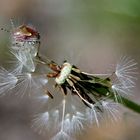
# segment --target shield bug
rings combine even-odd
[[[36,70],[35,69],[34,58],[38,55],[40,44],[40,35],[38,31],[32,27],[27,25],[22,25],[12,29],[11,33],[12,45],[12,51],[13,53],[20,62],[26,67],[28,71],[32,72]]]

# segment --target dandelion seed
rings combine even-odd
[[[76,114],[72,116],[71,125],[71,132],[77,132],[75,131],[79,132],[84,129],[83,123],[84,117],[80,112],[77,112]]]
[[[64,131],[68,133],[67,134],[71,135],[76,134],[78,134],[80,131],[84,129],[84,122],[86,121],[84,117],[85,117],[82,113],[78,112],[75,114],[67,113],[65,116],[64,122],[63,126],[64,124]]]
[[[53,130],[50,132],[49,133],[51,136],[51,132],[53,133],[58,130],[59,122],[60,122],[59,115],[60,117],[59,110],[51,109],[53,110],[49,110],[43,113],[41,113],[37,115],[33,116],[36,118],[31,122],[33,122],[32,129],[33,127],[35,131],[39,132],[39,134],[44,134],[47,132],[45,131]]]
[[[5,93],[13,89],[16,85],[18,80],[13,74],[8,72],[8,71],[3,68],[1,68],[0,71],[0,94]]]
[[[22,98],[24,94],[25,96],[25,92],[27,95],[27,92],[30,96],[31,93],[38,92],[39,88],[41,90],[42,87],[46,85],[48,80],[47,81],[46,77],[43,76],[45,75],[34,75],[30,73],[22,73],[24,74],[20,74],[16,75],[16,76],[18,80],[18,81],[14,89],[16,94],[19,95],[21,95]]]
[[[44,113],[42,113],[36,116],[37,117],[33,120],[33,124],[34,123],[32,127],[37,131],[40,133],[38,134],[45,133],[43,132],[49,128],[49,113],[47,112]]]
[[[11,74],[12,73],[15,75],[20,74],[23,70],[24,65],[19,61],[17,63],[17,60],[14,67],[15,68],[11,70]]]
[[[115,73],[122,84],[127,87],[128,86],[136,85],[135,84],[135,82],[134,82],[137,78],[136,79],[135,75],[138,74],[136,70],[137,70],[137,64],[134,60],[124,56],[124,57],[121,58],[119,63],[118,63],[116,67],[116,71]]]
[[[62,132],[64,128],[64,121],[65,113],[66,109],[65,111],[66,107],[66,102],[65,98],[62,102],[63,105],[62,116],[61,129]]]
[[[63,131],[61,131],[57,133],[51,140],[75,140],[73,138],[68,135],[68,134]]]
[[[55,127],[56,129],[58,124],[59,124],[59,121],[60,117],[59,119],[60,113],[61,112],[57,109],[53,111],[52,115],[53,121],[53,123]]]
[[[29,52],[28,51],[24,52],[26,51],[18,51],[14,52],[15,51],[12,52],[19,62],[20,63],[20,67],[23,68],[23,66],[25,66],[29,72],[34,72],[35,70],[35,64],[33,60],[33,58]]]
[[[66,131],[69,135],[71,132],[71,114],[67,113],[65,116],[64,122],[63,126],[64,124],[63,128],[64,126],[65,133]]]
[[[129,85],[129,86],[124,85],[118,81],[117,81],[113,83],[112,88],[115,95],[116,93],[119,97],[119,95],[126,96],[131,95],[132,89],[134,86],[133,85]]]
[[[113,123],[117,121],[118,121],[118,120],[120,116],[120,109],[118,103],[114,103],[113,101],[108,101],[106,100],[101,102],[104,110],[104,117],[102,118],[106,119],[105,118],[112,121]]]
[[[92,106],[92,108],[87,108],[86,113],[87,120],[88,120],[90,124],[94,124],[95,123],[99,128],[99,118],[101,117],[101,113],[98,111],[97,110],[95,106]]]

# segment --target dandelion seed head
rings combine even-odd
[[[46,113],[42,113],[38,115],[36,115],[34,120],[33,121],[33,125],[32,126],[35,130],[39,132],[39,134],[44,133],[49,127],[49,119],[50,117],[48,112],[44,112]]]
[[[12,71],[13,74],[16,75],[22,72],[24,65],[18,61],[18,62],[15,66],[15,67]]]
[[[61,131],[57,133],[51,140],[75,140],[68,135],[68,134],[63,131]]]
[[[81,114],[79,117],[79,113],[76,113],[76,114],[72,116],[71,125],[72,132],[78,132],[76,133],[81,132],[81,130],[85,129],[84,128],[84,121],[85,121],[84,117],[81,117]]]
[[[41,113],[37,115],[35,115],[33,120],[32,121],[32,128],[40,134],[46,134],[44,133],[49,132],[50,136],[51,134],[52,131],[52,133],[52,134],[56,131],[58,131],[58,129],[60,121],[59,116],[60,118],[59,110],[57,109],[53,109],[49,110],[43,113]],[[49,131],[51,129],[52,130],[51,132]]]
[[[19,62],[19,63],[22,67],[23,69],[23,65],[29,72],[34,72],[35,70],[35,64],[33,60],[33,58],[30,53],[23,51],[12,51],[12,54],[16,57]]]
[[[65,116],[64,122],[63,126],[64,125],[63,127],[66,133],[68,133],[70,135],[77,134],[81,132],[84,128],[84,123],[86,119],[83,117],[85,117],[82,113],[78,112],[74,113],[76,114],[67,113]]]
[[[71,132],[71,118],[69,113],[68,112],[65,116],[64,122],[63,126],[65,131],[66,132],[70,134]],[[60,122],[60,127],[62,125]]]
[[[24,94],[25,96],[25,93],[29,95],[33,94],[35,95],[37,94],[34,94],[39,92],[41,94],[43,89],[42,89],[44,85],[44,81],[42,83],[42,79],[43,79],[43,81],[45,77],[42,75],[35,75],[28,72],[29,73],[20,73],[16,75],[16,76],[18,80],[16,84],[14,89],[14,93],[17,95],[20,95],[22,97]]]
[[[99,120],[100,120],[102,116],[101,112],[97,109],[99,106],[93,105],[91,105],[91,108],[86,108],[86,117],[87,121],[89,124],[90,125],[95,123],[99,128]]]
[[[103,119],[106,120],[111,120],[112,123],[117,122],[119,120],[120,114],[120,108],[118,104],[118,103],[113,102],[113,101],[108,100],[104,100],[101,102],[104,110]]]
[[[128,86],[135,85],[135,80],[138,78],[134,77],[138,74],[137,71],[137,63],[132,59],[128,57],[124,56],[125,57],[121,57],[120,61],[118,64],[117,62],[116,69],[115,73],[119,80],[123,85]]]
[[[126,85],[125,83],[125,85],[119,81],[117,79],[114,83],[113,81],[112,87],[111,87],[113,91],[113,93],[119,96],[119,95],[124,96],[126,96],[131,95],[132,91],[132,88],[134,88],[134,85]]]

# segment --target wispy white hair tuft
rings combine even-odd
[[[115,73],[119,80],[124,86],[128,87],[133,85],[133,86],[135,85],[135,81],[137,78],[135,77],[137,73],[137,63],[134,61],[135,60],[128,57],[125,56],[120,58],[120,62],[118,64],[117,62],[116,71]]]
[[[5,94],[6,92],[10,92],[10,90],[14,88],[16,85],[18,80],[17,77],[16,77],[11,73],[10,73],[5,69],[1,67],[0,70],[0,94],[3,94],[1,93]]]

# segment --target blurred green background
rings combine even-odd
[[[88,72],[105,73],[109,68],[113,64],[123,55],[130,56],[136,60],[139,63],[138,68],[140,65],[140,0],[29,0],[0,0],[0,26],[10,30],[10,18],[12,18],[16,27],[22,24],[30,24],[36,27],[36,29],[40,31],[42,44],[41,45],[41,51],[43,54],[61,64],[63,60],[67,60],[72,63],[77,65],[83,70]],[[34,102],[29,98],[20,99],[15,96],[9,96],[11,95],[0,98],[0,140],[43,140],[47,139],[47,136],[41,136],[34,132],[30,127],[32,115],[36,110]],[[139,140],[140,136],[139,132],[140,128],[140,116],[125,109],[121,119],[117,124],[105,126],[103,125],[99,128],[94,127],[88,130],[79,140],[133,140],[131,139]],[[10,42],[9,38],[10,34],[2,31],[0,33],[0,64],[6,66],[10,63],[6,63],[11,59],[8,53],[8,46]],[[140,96],[139,92],[140,88],[139,85],[140,81],[138,79],[136,88],[134,90],[134,96],[130,97],[135,101],[140,103]]]

